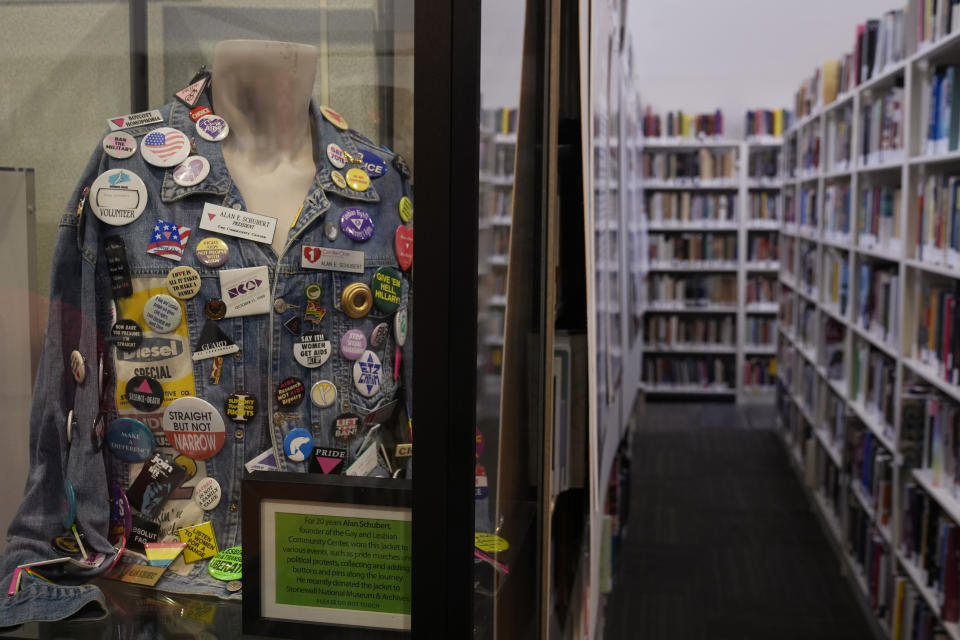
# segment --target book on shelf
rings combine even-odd
[[[921,109],[921,131],[925,132],[923,150],[926,155],[942,154],[958,150],[958,134],[960,134],[960,67],[953,65],[935,66],[929,79],[928,89],[922,96],[923,101]]]
[[[651,261],[682,262],[715,261],[737,261],[737,239],[736,234],[728,233],[674,233],[670,234],[652,233],[648,236],[649,257]]]
[[[850,229],[851,189],[849,183],[843,184],[826,184],[824,191],[824,230],[826,235],[835,239],[847,237]]]
[[[845,317],[849,292],[849,268],[846,254],[832,247],[826,247],[824,251],[824,271],[825,301],[837,306],[836,312]]]
[[[856,309],[856,322],[867,331],[878,335],[882,341],[892,346],[896,345],[899,335],[898,327],[899,309],[899,278],[895,265],[864,261],[859,268],[859,279],[858,302]]]
[[[775,147],[765,146],[750,149],[748,156],[748,177],[753,180],[774,180],[778,178],[779,174],[779,167],[780,147]]]
[[[845,330],[845,326],[828,316],[824,321],[823,328],[823,337],[819,344],[821,349],[819,359],[825,368],[828,380],[841,380],[844,374],[843,365]]]
[[[880,444],[876,437],[857,420],[853,420],[847,431],[846,449],[844,456],[846,470],[873,512],[877,526],[888,527],[891,520],[893,454]]]
[[[759,303],[771,303],[777,301],[777,284],[775,278],[756,275],[752,275],[747,278],[746,285],[746,301],[747,305]]]
[[[847,506],[848,514],[846,536],[848,549],[866,586],[869,605],[877,617],[887,623],[892,618],[894,583],[893,554],[867,513],[855,498],[849,498]]]
[[[960,176],[940,174],[926,176],[917,198],[917,239],[915,254],[918,260],[960,269]]]
[[[681,303],[691,307],[704,306],[709,304],[728,306],[737,304],[737,275],[706,275],[653,274],[649,276],[650,284],[648,289],[651,304],[664,303]]]
[[[518,119],[518,108],[500,107],[502,108],[482,109],[480,114],[481,120],[481,130],[493,133],[504,134],[508,134],[516,132]]]
[[[905,391],[901,397],[901,427],[899,436],[898,449],[903,459],[903,466],[905,469],[923,467],[926,463],[924,456],[928,401],[932,395],[930,388],[923,384],[912,380],[905,385]]]
[[[910,30],[915,34],[914,42],[928,44],[932,43],[956,31],[960,26],[960,0],[909,0],[907,11],[912,18],[915,29]]]
[[[647,107],[643,119],[642,129],[644,137],[662,137],[691,139],[711,137],[722,137],[724,132],[722,109],[719,109],[712,113],[698,114],[683,113],[683,111],[669,112],[664,116],[654,114],[651,107]]]
[[[845,441],[848,423],[851,423],[856,419],[847,412],[845,401],[841,397],[831,391],[827,396],[825,420],[831,442],[842,450]]]
[[[749,316],[745,322],[745,341],[748,345],[773,347],[776,330],[776,320],[770,317],[758,316]]]
[[[879,248],[888,250],[898,254],[900,246],[899,242],[901,218],[901,191],[899,186],[883,185],[885,186],[869,186],[862,189],[860,201],[861,205],[858,212],[858,228],[859,244],[866,248]]]
[[[957,299],[960,294],[958,281],[947,283],[924,281],[916,289],[915,308],[918,312],[915,356],[923,362],[932,367],[943,380],[952,384],[960,384],[960,320],[957,313]]]
[[[779,196],[775,193],[765,191],[751,192],[748,196],[750,221],[779,221],[779,216],[778,212],[779,204]]]
[[[879,94],[862,107],[860,117],[862,143],[860,153],[860,163],[865,166],[896,161],[903,159],[904,113],[904,92],[902,78],[898,78],[896,85]]]
[[[780,109],[759,109],[746,111],[744,125],[746,138],[767,136],[776,137],[782,136],[783,132],[791,126],[792,114],[788,109],[778,108]]]
[[[850,168],[852,141],[853,115],[853,106],[849,103],[842,108],[833,113],[827,122],[826,134],[827,154],[827,171],[840,171]]]
[[[800,273],[800,283],[806,292],[810,295],[815,295],[817,288],[817,282],[816,278],[817,268],[817,244],[808,242],[802,242],[799,247],[800,255],[799,261]]]
[[[645,317],[645,343],[649,345],[672,346],[706,345],[731,348],[736,346],[734,316],[700,318],[689,316],[652,314]]]
[[[642,174],[645,179],[670,180],[686,179],[691,180],[712,180],[723,179],[734,180],[737,176],[737,148],[703,148],[687,151],[662,150],[652,151],[645,151],[642,157]]]
[[[666,192],[657,191],[647,194],[647,212],[649,221],[655,223],[733,222],[736,216],[738,197],[737,193],[716,193]]]
[[[816,229],[817,225],[817,190],[816,186],[806,186],[801,188],[798,200],[799,209],[798,214],[798,224],[803,227],[807,227],[811,229]]]
[[[894,399],[895,395],[895,365],[894,361],[862,340],[857,340],[853,351],[852,372],[850,388],[850,397],[852,401],[861,403],[869,410],[874,412],[882,424],[881,427],[887,436],[892,435]]]
[[[801,128],[798,137],[798,141],[801,164],[801,168],[808,173],[819,170],[820,154],[820,143],[821,143],[819,123],[814,122]]]
[[[811,302],[804,301],[799,320],[797,335],[798,339],[807,346],[810,347],[814,345],[815,330],[816,308]]]

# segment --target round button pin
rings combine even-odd
[[[346,120],[336,111],[325,105],[320,105],[319,110],[325,119],[335,126],[343,130],[347,130],[349,126]]]
[[[364,169],[371,179],[377,179],[384,176],[387,171],[387,165],[385,161],[377,155],[372,152],[363,150],[358,150],[362,163]]]
[[[382,365],[378,356],[373,351],[365,351],[359,359],[355,362],[353,370],[353,377],[355,386],[359,393],[365,397],[371,397],[379,392],[382,373]]]
[[[136,139],[128,133],[120,131],[110,133],[105,136],[102,142],[103,150],[111,157],[121,159],[129,158],[136,152],[137,146]]]
[[[341,215],[340,225],[343,232],[350,238],[355,241],[362,242],[371,238],[374,232],[374,224],[369,214],[365,211],[359,208],[347,208]]]
[[[371,286],[374,304],[385,313],[393,313],[399,306],[401,301],[402,275],[398,270],[392,267],[381,267],[372,275]]]
[[[182,318],[182,310],[179,303],[171,296],[164,294],[157,294],[148,299],[143,309],[144,319],[148,327],[159,333],[169,333],[178,327]]]
[[[168,273],[166,283],[167,288],[170,293],[177,298],[185,300],[193,298],[200,290],[201,286],[201,279],[199,273],[191,267],[184,265],[173,267]]]
[[[175,183],[181,186],[188,187],[196,185],[203,181],[209,175],[210,167],[210,163],[205,157],[198,155],[188,157],[172,171],[173,178]]]
[[[323,365],[329,358],[331,354],[331,345],[330,341],[325,339],[323,334],[317,333],[308,333],[295,339],[293,347],[293,354],[298,363],[307,368],[315,368]]]
[[[226,263],[229,257],[229,247],[225,241],[219,238],[210,236],[203,239],[198,242],[195,248],[195,253],[199,261],[205,266],[214,268],[219,267]]]
[[[381,323],[372,330],[369,341],[370,346],[378,348],[384,345],[388,336],[389,336],[390,330],[388,323]]]
[[[228,583],[226,586],[229,591],[236,591],[239,589],[231,589],[230,585],[240,580],[242,576],[242,546],[235,546],[220,551],[208,564],[208,572],[214,578]]]
[[[408,329],[407,322],[407,312],[406,308],[401,308],[396,314],[394,318],[394,334],[395,340],[398,346],[404,346],[407,336]]]
[[[366,349],[367,342],[363,332],[358,329],[350,329],[344,333],[341,339],[340,347],[341,353],[344,357],[350,360],[355,360],[359,358]]]
[[[69,360],[72,375],[76,383],[81,384],[86,380],[86,369],[85,358],[77,349],[71,352]]]
[[[206,317],[212,320],[219,320],[225,317],[226,311],[226,305],[220,298],[214,298],[207,301],[205,304],[204,310]]]
[[[289,377],[280,382],[275,393],[278,404],[287,409],[293,409],[300,405],[305,395],[305,387],[300,379],[293,377]]]
[[[413,207],[411,199],[407,196],[400,197],[398,204],[398,210],[399,216],[404,223],[408,223],[413,217]]]
[[[284,437],[284,452],[287,457],[296,462],[301,462],[307,460],[313,449],[313,437],[310,431],[304,428],[294,428]]]
[[[373,303],[373,295],[370,287],[363,283],[352,283],[344,288],[341,297],[341,306],[345,314],[352,318],[358,319],[367,315],[371,310]]]
[[[111,329],[111,338],[114,345],[121,351],[128,352],[136,350],[142,340],[142,330],[138,323],[133,320],[128,318],[123,318],[114,323]]]
[[[311,389],[311,402],[318,407],[325,408],[332,406],[336,400],[337,394],[336,386],[330,381],[326,380],[322,380],[315,383]]]
[[[199,105],[192,108],[189,113],[191,119],[195,122],[201,118],[206,115],[213,114],[210,108],[203,105]]]
[[[72,408],[68,413],[66,424],[66,438],[69,445],[72,441],[72,436],[74,431],[76,427],[77,419]]]
[[[94,451],[99,452],[102,448],[104,443],[106,430],[106,423],[108,416],[107,412],[101,410],[94,419],[91,429],[91,443]]]
[[[347,160],[346,155],[341,147],[335,143],[329,143],[326,148],[326,154],[330,164],[337,169],[342,169],[345,165]]]
[[[330,177],[332,181],[338,188],[343,189],[347,187],[347,182],[343,175],[338,171],[330,171]]]
[[[242,581],[238,580],[227,582],[226,587],[227,591],[233,593],[239,592],[242,588]]]
[[[358,192],[362,192],[369,188],[371,181],[369,176],[362,169],[356,168],[351,168],[346,173],[345,179],[348,186],[353,190]]]
[[[148,199],[146,186],[138,175],[126,169],[113,169],[100,174],[91,186],[88,201],[91,209],[96,217],[106,224],[114,226],[122,226],[134,222],[144,211]]]
[[[310,301],[315,301],[319,300],[322,295],[322,287],[318,282],[312,282],[305,285],[304,290],[304,294],[306,299]]]
[[[194,489],[193,500],[199,507],[205,511],[213,510],[220,502],[222,494],[222,490],[220,485],[216,479],[212,477],[206,477],[198,482]]]
[[[165,168],[177,166],[188,157],[191,147],[188,137],[182,132],[172,127],[161,127],[153,130],[144,137],[140,144],[141,154],[145,161],[154,166]]]
[[[212,114],[207,114],[199,118],[196,122],[195,127],[198,134],[205,140],[213,142],[219,142],[226,138],[229,133],[229,127],[225,119],[220,116]]]
[[[155,437],[148,427],[142,421],[131,418],[119,418],[111,422],[107,429],[105,438],[107,445],[111,452],[117,459],[127,462],[141,462],[150,458],[155,450]]]
[[[130,379],[126,384],[125,393],[127,399],[130,404],[139,410],[146,413],[153,412],[162,405],[164,398],[163,388],[159,381],[149,377],[138,375]]]
[[[162,427],[169,443],[176,451],[194,460],[203,460],[211,458],[220,451],[225,441],[225,427],[222,417],[213,405],[200,398],[190,396],[179,398],[170,403],[164,412],[162,420]]]
[[[357,434],[360,426],[360,419],[357,414],[349,413],[342,413],[334,420],[333,429],[333,436],[338,439],[343,440],[348,440]]]
[[[325,235],[330,242],[335,241],[339,233],[339,229],[337,225],[333,222],[327,221],[324,225],[324,231]]]
[[[239,423],[243,423],[247,422],[255,417],[257,412],[256,396],[242,392],[238,392],[228,396],[225,403],[225,412],[232,421]]]

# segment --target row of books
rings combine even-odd
[[[481,189],[479,191],[479,209],[481,221],[489,221],[493,219],[509,219],[512,213],[512,190],[496,189]]]
[[[843,236],[849,234],[850,226],[851,200],[851,189],[849,183],[842,184],[826,184],[824,192],[824,228],[826,236]]]
[[[800,342],[810,347],[814,344],[816,325],[816,306],[805,300],[800,308],[800,314],[797,319],[797,337]]]
[[[794,325],[796,307],[798,298],[796,294],[787,287],[784,287],[779,300],[780,304],[778,319],[780,326],[789,331],[793,331]]]
[[[770,317],[758,316],[749,316],[746,320],[744,329],[745,333],[745,340],[748,344],[770,346],[774,345],[776,334],[776,320]]]
[[[877,247],[896,252],[893,241],[899,241],[901,218],[901,191],[899,186],[887,186],[869,186],[861,190],[861,206],[858,217],[858,230],[859,242],[861,246]]]
[[[859,267],[858,290],[858,301],[855,311],[855,320],[862,327],[888,344],[895,347],[898,343],[899,329],[899,279],[896,264],[864,262]]]
[[[719,137],[723,136],[724,131],[722,110],[719,109],[712,113],[704,114],[691,114],[681,111],[669,112],[664,116],[654,114],[651,107],[647,107],[644,115],[642,129],[644,137],[692,138]]]
[[[777,302],[778,285],[775,278],[754,275],[747,278],[746,287],[746,304]]]
[[[735,220],[738,197],[736,193],[694,193],[686,192],[655,192],[647,195],[647,210],[650,222],[656,223],[673,222],[681,223],[702,221],[729,222]]]
[[[905,125],[904,118],[904,91],[901,78],[899,84],[880,95],[862,109],[860,122],[862,134],[861,162],[864,166],[902,160],[903,156],[903,142]]]
[[[897,391],[895,387],[895,362],[863,341],[857,341],[854,348],[850,386],[851,398],[854,402],[861,402],[867,408],[876,412],[883,423],[884,432],[892,433],[894,402]]]
[[[832,117],[828,120],[826,129],[827,143],[827,171],[841,171],[849,169],[851,165],[853,116],[853,104],[848,104],[833,113]]]
[[[851,418],[846,430],[844,461],[844,465],[853,482],[867,499],[874,513],[877,526],[888,528],[891,520],[893,484],[893,468],[894,462],[893,453],[885,448],[871,431],[855,418]]]
[[[960,136],[960,67],[953,65],[942,67],[934,67],[928,90],[923,96],[924,101],[921,111],[922,120],[921,129],[925,134],[923,152],[928,155],[947,153],[958,149],[958,136]]]
[[[779,147],[760,147],[751,149],[748,155],[748,177],[755,180],[769,180],[779,178],[779,164],[780,152]]]
[[[855,563],[862,574],[866,584],[869,603],[876,616],[889,624],[894,604],[894,556],[868,514],[854,497],[847,501],[847,522],[846,533],[848,549]]]
[[[697,318],[686,315],[650,315],[645,317],[645,340],[647,344],[666,345],[707,345],[733,347],[736,343],[735,328],[735,320],[733,316]]]
[[[737,276],[724,274],[705,275],[651,274],[649,278],[648,290],[651,304],[666,303],[682,303],[688,306],[704,306],[709,304],[730,305],[737,305]]]
[[[957,281],[946,283],[925,281],[915,288],[914,309],[918,312],[915,356],[936,369],[943,379],[954,384],[960,383],[960,319],[957,312],[957,301],[960,296],[960,285]]]
[[[954,267],[960,267],[960,176],[941,174],[927,175],[917,201],[918,221],[916,254],[917,259]]]
[[[748,214],[750,220],[767,220],[774,221],[779,220],[779,196],[775,193],[763,191],[759,192],[751,192],[748,197]]]
[[[921,487],[911,481],[904,486],[902,529],[902,548],[907,560],[918,569],[927,587],[931,588],[936,594],[940,609],[937,614],[944,622],[956,622],[960,616],[960,593],[958,589],[960,578],[960,527],[946,515],[934,499]]]
[[[644,360],[644,381],[649,384],[661,386],[702,387],[732,387],[734,364],[730,358],[712,357],[646,356]]]
[[[779,259],[778,246],[778,240],[779,234],[776,232],[754,232],[750,233],[747,244],[748,254],[748,260],[753,261],[776,261]]]
[[[819,169],[820,157],[820,147],[821,141],[819,123],[813,123],[800,129],[798,136],[798,148],[800,163],[800,167],[804,172],[809,173]],[[792,164],[789,169],[793,170]]]
[[[796,204],[797,208],[792,212],[788,208],[787,213],[788,222],[795,222],[801,226],[815,229],[817,226],[818,213],[817,204],[817,187],[804,186],[800,189],[795,201],[791,199],[790,204]],[[790,221],[791,214],[795,217]]]
[[[782,136],[783,132],[791,127],[792,113],[786,109],[781,108],[772,110],[768,109],[748,110],[745,115],[745,135],[749,138],[753,136]]]
[[[930,43],[934,42],[960,29],[960,0],[910,0],[907,11],[912,13],[915,19],[916,31],[916,41]]]
[[[649,257],[651,261],[737,261],[737,236],[733,233],[674,233],[668,234],[650,233],[648,243]]]
[[[827,394],[825,406],[824,427],[829,439],[835,446],[846,442],[846,432],[848,422],[854,419],[850,414],[847,409],[845,401],[838,395],[831,390]],[[829,465],[834,471],[839,472],[839,468]]]
[[[494,108],[492,109],[481,109],[480,118],[480,122],[481,130],[493,133],[509,134],[515,132],[517,129],[518,108]]]
[[[824,252],[824,291],[825,301],[835,305],[838,313],[845,317],[846,313],[849,294],[849,266],[847,254],[827,246]]]
[[[841,380],[844,375],[844,341],[847,327],[830,317],[823,319],[822,338],[819,342],[819,351],[818,358],[826,373],[829,380]]]
[[[776,379],[777,367],[775,357],[749,357],[744,360],[743,366],[742,377],[743,385],[749,387],[765,387],[772,388]]]
[[[932,611],[923,595],[916,588],[909,578],[898,576],[895,580],[895,607],[892,624],[892,637],[896,640],[941,640],[948,637],[943,630],[936,612]]]
[[[808,295],[815,296],[817,292],[817,248],[814,243],[802,242],[799,245],[799,283],[802,288]]]
[[[697,150],[687,151],[670,151],[644,152],[642,159],[642,174],[644,178],[663,180],[688,179],[697,180],[733,179],[737,178],[737,149],[714,149],[702,148]]]

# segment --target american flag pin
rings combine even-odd
[[[141,153],[145,161],[155,166],[164,168],[176,166],[186,159],[190,152],[190,141],[184,133],[172,127],[160,127],[149,132],[143,139],[140,145]]]

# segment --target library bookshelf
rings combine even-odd
[[[765,154],[781,154],[781,137],[760,136],[743,141],[705,138],[671,138],[649,137],[643,139],[644,167],[642,180],[650,255],[648,293],[644,321],[646,328],[642,390],[649,396],[697,396],[734,399],[742,403],[774,401],[776,363],[777,275],[780,269],[777,242],[783,208],[778,160],[774,159],[774,173],[755,171],[756,160]],[[658,166],[672,166],[671,154],[688,157],[705,152],[708,156],[700,162],[724,166],[722,170],[706,172],[718,177],[652,177],[657,156],[665,156]],[[680,381],[660,374],[657,360],[691,362],[700,357],[713,370],[700,379]],[[714,289],[698,299],[658,292],[658,283],[669,282],[668,287],[694,280]],[[723,249],[710,253],[704,245],[718,244]],[[679,259],[675,248],[683,241],[685,250]],[[702,339],[692,341],[686,338],[691,334]]]
[[[945,521],[960,525],[960,490],[931,451],[942,434],[935,425],[945,406],[960,406],[960,379],[951,370],[953,358],[949,342],[957,316],[943,314],[944,295],[960,291],[960,254],[949,247],[956,224],[956,195],[931,210],[929,183],[960,175],[960,153],[930,144],[931,94],[936,69],[960,63],[960,33],[951,33],[932,43],[921,43],[918,50],[797,121],[785,132],[782,176],[785,205],[780,246],[780,288],[777,401],[780,425],[793,463],[809,491],[812,501],[880,633],[890,637],[894,613],[876,605],[877,590],[889,586],[868,571],[872,552],[896,584],[904,580],[924,602],[947,638],[960,640],[958,623],[946,619],[943,588],[930,579],[915,546],[912,503],[935,504]],[[868,141],[878,139],[869,114],[878,100],[890,95],[903,96],[896,113],[897,134],[876,151]],[[865,564],[859,532],[866,530],[869,550]]]

